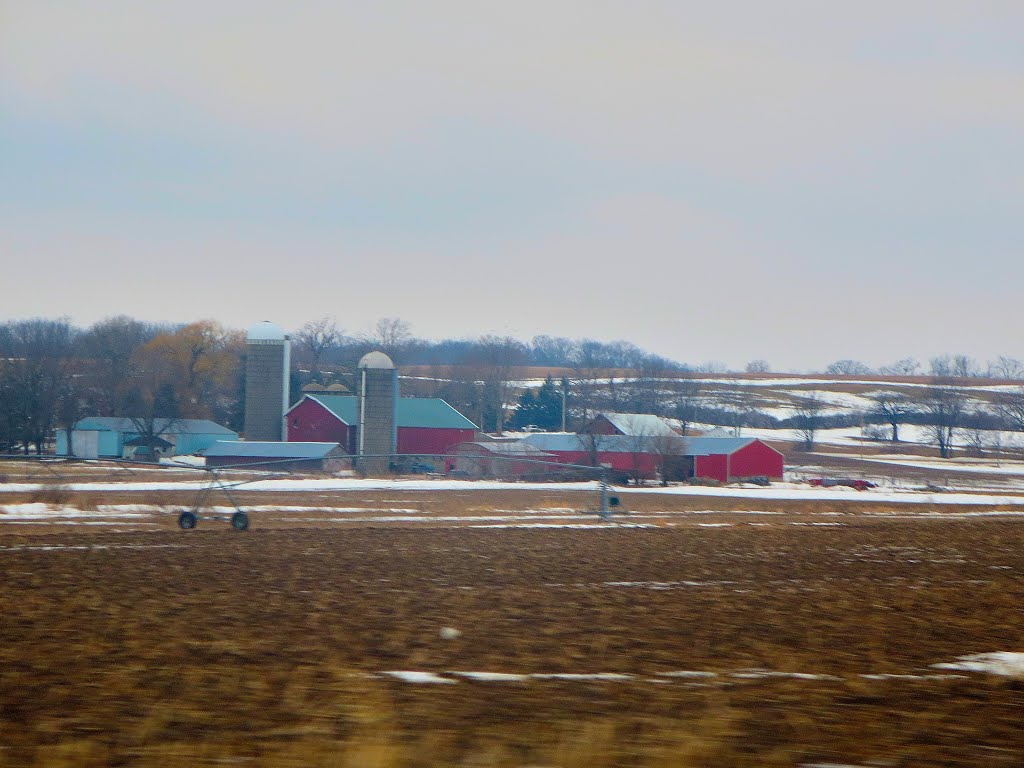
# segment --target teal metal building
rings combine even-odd
[[[140,428],[133,419],[122,417],[86,417],[77,422],[71,432],[71,449],[69,453],[68,430],[57,430],[56,437],[56,455],[72,455],[84,458],[128,458],[133,449],[131,444],[141,437]],[[153,428],[154,433],[169,445],[163,455],[187,455],[203,451],[218,441],[238,441],[239,434],[210,420],[190,419],[157,419]]]

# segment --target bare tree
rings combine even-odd
[[[630,454],[630,463],[629,476],[635,485],[642,485],[647,478],[647,474],[645,470],[645,458],[653,453],[652,439],[654,436],[653,432],[644,425],[631,425],[625,435],[616,438],[626,444]]]
[[[134,372],[132,360],[137,350],[157,336],[162,331],[159,327],[141,322],[122,315],[100,320],[85,331],[82,340],[82,354],[91,362],[88,379],[92,389],[92,400],[98,415],[116,416],[122,412],[125,398]]]
[[[968,355],[962,354],[953,355],[952,361],[953,367],[953,375],[959,378],[980,377],[983,373],[976,360]]]
[[[611,441],[611,436],[590,431],[586,431],[579,434],[578,438],[583,445],[583,449],[587,454],[588,463],[594,467],[600,466],[600,453],[604,451]]]
[[[530,356],[533,364],[544,366],[564,366],[568,365],[577,351],[577,344],[573,340],[563,337],[553,337],[545,335],[538,335],[533,337],[530,344]]]
[[[947,458],[952,455],[956,431],[960,424],[968,399],[967,395],[963,388],[957,385],[956,380],[950,377],[935,376],[927,387],[922,389],[919,405],[930,433],[939,451],[941,457]]]
[[[995,412],[1006,427],[1018,432],[1024,432],[1024,387],[1016,387],[1011,390],[1000,391],[993,404]]]
[[[899,442],[899,426],[914,409],[912,399],[904,393],[895,391],[880,391],[870,395],[873,402],[873,412],[876,417],[884,420],[891,428],[891,443]]]
[[[684,437],[688,434],[692,423],[697,420],[699,410],[704,404],[705,394],[701,382],[696,379],[680,379],[675,382],[673,396],[675,418],[680,422],[680,431]]]
[[[1024,363],[1018,359],[1004,356],[1000,356],[988,365],[991,377],[1013,380],[1018,380],[1024,377]]]
[[[981,372],[975,360],[963,354],[945,355],[933,358],[930,362],[931,377],[965,379],[979,376]]]
[[[802,449],[809,452],[814,449],[816,434],[821,426],[822,416],[826,403],[818,392],[812,391],[800,397],[795,406],[795,416],[796,426],[802,441]]]
[[[167,442],[165,435],[170,436],[181,422],[176,394],[171,383],[164,383],[154,388],[144,386],[133,389],[129,395],[126,406],[132,426],[144,451],[145,458],[152,461],[160,455],[162,445]]]
[[[637,413],[664,414],[664,391],[670,369],[670,362],[658,356],[646,356],[637,370],[637,375],[629,384],[629,397],[628,405],[631,411]]]
[[[133,366],[136,371],[132,384],[125,397],[124,412],[128,418],[148,459],[153,460],[159,455],[160,447],[165,441],[164,435],[170,433],[181,420],[183,392],[183,376],[180,353],[176,354],[174,345],[158,336],[154,341],[139,349],[133,359]]]
[[[745,371],[748,373],[753,373],[757,374],[764,373],[768,373],[771,371],[771,367],[767,360],[761,359],[756,359],[748,362],[745,367]]]
[[[686,439],[681,435],[665,434],[654,435],[649,441],[650,448],[655,454],[662,487],[667,486],[670,479],[685,479],[682,460],[685,455],[687,444]]]
[[[296,339],[310,355],[311,369],[311,374],[315,377],[319,374],[321,362],[326,354],[339,346],[343,336],[342,332],[338,327],[334,318],[324,316],[318,319],[306,323],[296,332]]]
[[[525,364],[528,358],[525,345],[513,338],[488,335],[479,338],[466,361],[477,371],[484,393],[484,415],[490,415],[493,419],[496,434],[502,434],[504,430],[506,407],[512,407],[512,393],[510,384],[519,367]],[[485,429],[484,423],[480,428]]]
[[[601,394],[598,388],[608,379],[607,359],[604,355],[602,345],[592,340],[584,339],[577,345],[572,357],[573,376],[572,383],[574,404],[579,411],[579,417],[582,423],[589,423],[601,406]]]
[[[737,436],[741,433],[742,428],[746,423],[746,419],[753,409],[752,396],[751,390],[743,386],[738,379],[733,378],[727,383],[714,390],[710,395],[718,409],[722,412],[726,426],[730,427]]]
[[[0,389],[2,404],[5,438],[8,450],[19,447],[26,453],[33,449],[41,454],[49,442],[59,417],[58,406],[62,395],[68,387],[71,374],[72,347],[75,331],[66,319],[53,320],[37,319],[9,322],[0,328],[0,375],[4,379]]]
[[[890,365],[880,367],[880,374],[892,376],[917,376],[920,372],[920,363],[916,360],[912,358],[903,358]]]
[[[410,323],[396,317],[384,317],[377,321],[373,337],[373,341],[390,357],[397,362],[413,339]]]
[[[728,372],[728,366],[725,362],[716,360],[710,360],[704,362],[697,366],[696,371],[700,373],[713,374],[722,374]]]
[[[838,360],[828,365],[825,370],[825,374],[838,375],[869,375],[873,373],[872,369],[862,362],[851,359]]]
[[[995,426],[993,416],[986,407],[979,404],[966,410],[962,418],[962,430],[966,446],[974,456],[982,457],[992,442],[991,436],[993,432],[990,427]],[[994,434],[999,434],[997,429]]]

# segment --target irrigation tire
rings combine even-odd
[[[243,531],[248,529],[249,523],[248,517],[245,512],[238,511],[233,514],[231,518],[231,525],[236,530]]]
[[[198,521],[198,517],[194,512],[186,510],[179,515],[178,522],[180,528],[184,530],[188,530],[196,528]]]

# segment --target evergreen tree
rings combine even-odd
[[[535,425],[547,431],[554,431],[560,429],[561,417],[561,397],[550,374],[537,392],[528,389],[521,395],[515,411],[509,422],[510,429],[520,429],[529,425]]]

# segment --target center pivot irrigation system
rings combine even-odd
[[[233,495],[232,490],[250,483],[295,476],[292,472],[264,474],[251,478],[226,480],[220,473],[227,471],[272,469],[275,465],[294,464],[319,459],[296,459],[291,458],[210,468],[174,463],[170,465],[204,470],[208,474],[209,480],[199,492],[192,507],[181,512],[178,519],[179,527],[184,530],[195,529],[201,519],[229,521],[233,529],[245,531],[249,528],[249,515]],[[539,460],[514,457],[488,457],[489,461],[505,461],[538,465],[563,471],[581,472],[597,476],[599,497],[599,508],[591,511],[597,514],[604,520],[609,520],[614,513],[624,513],[618,496],[611,493],[608,467],[573,464],[555,464]],[[447,454],[418,454],[414,456],[403,454],[375,454],[361,456],[360,459],[417,460],[429,459],[440,460],[451,459]],[[203,511],[209,500],[218,491],[222,491],[234,509],[232,513],[219,514]]]
[[[57,485],[65,485],[73,482],[58,470],[59,465],[90,464],[108,464],[115,473],[131,476],[132,470],[177,468],[204,472],[206,478],[193,503],[178,514],[178,526],[186,531],[196,528],[201,520],[228,521],[234,530],[245,531],[250,527],[250,516],[236,497],[234,491],[251,483],[293,477],[297,474],[290,469],[284,470],[284,465],[291,466],[318,459],[289,458],[214,467],[206,467],[172,460],[165,463],[143,462],[124,459],[89,459],[71,456],[33,455],[0,455],[0,460],[35,462],[48,482]],[[495,456],[487,457],[487,461],[536,465],[544,468],[545,472],[567,472],[592,477],[598,481],[598,509],[587,510],[608,521],[614,513],[624,513],[618,496],[612,494],[609,479],[609,467],[555,463],[534,459]],[[381,454],[352,457],[358,465],[359,459],[386,459],[395,463],[428,459],[442,462],[453,458],[446,454]],[[210,499],[220,491],[230,503],[233,512],[218,513],[210,509]],[[257,475],[239,479],[237,472],[245,470],[259,470]],[[283,471],[273,472],[275,465]],[[236,473],[226,478],[223,473]]]

